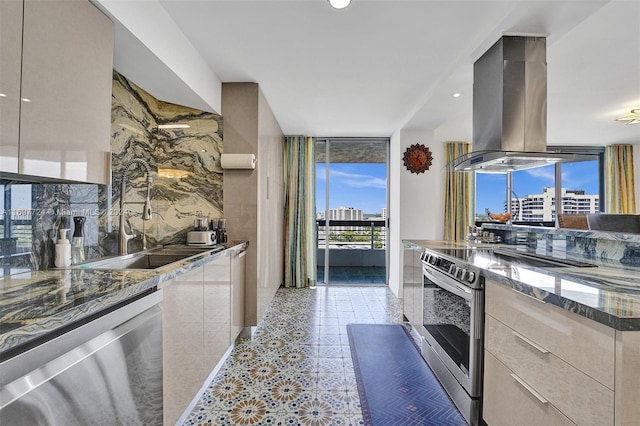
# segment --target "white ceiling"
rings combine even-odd
[[[548,90],[548,144],[604,144],[618,142],[640,142],[640,125],[625,126],[612,120],[632,108],[640,106],[640,0],[616,1],[511,1],[353,0],[348,9],[333,10],[326,0],[144,0],[96,0],[104,4],[110,1],[139,6],[154,4],[163,8],[190,45],[222,82],[258,82],[284,133],[318,136],[389,136],[398,129],[432,129],[442,138],[471,141],[472,63],[503,34],[547,34]],[[208,110],[216,109],[202,101],[207,98],[185,88],[185,83],[157,65],[157,57],[148,53],[136,53],[135,39],[125,27],[117,23],[115,67],[151,93],[164,100]],[[450,93],[463,92],[463,97],[454,100]]]

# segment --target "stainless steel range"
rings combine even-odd
[[[424,281],[423,290],[423,326],[421,332],[423,337],[422,354],[462,414],[471,425],[481,425],[481,417],[484,319],[484,277],[480,276],[480,270],[470,263],[464,261],[474,254],[474,249],[461,249],[431,250],[427,249],[421,255]]]

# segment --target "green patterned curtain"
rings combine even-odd
[[[453,172],[445,171],[444,200],[444,233],[443,237],[445,241],[456,241],[465,240],[467,231],[467,227],[475,222],[475,177],[474,173],[466,172]],[[445,142],[445,164],[462,155],[470,152],[471,148],[471,144],[463,142]]]
[[[606,146],[605,151],[605,213],[636,214],[636,207],[634,177],[633,146],[628,144],[618,144]]]
[[[284,261],[285,273],[285,287],[293,287],[302,288],[316,285],[316,254],[317,248],[315,223],[315,138],[302,136],[286,136],[285,141],[284,153],[285,209],[285,257]]]

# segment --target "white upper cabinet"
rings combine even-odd
[[[23,0],[0,0],[0,7],[0,134],[0,171],[18,173],[19,119],[20,107],[21,52],[22,48],[22,26]]]
[[[49,1],[25,0],[24,5],[22,52],[22,74],[18,173],[29,175],[103,184],[110,183],[110,171],[109,164],[110,150],[111,102],[114,35],[113,23],[88,1],[66,0],[53,0]]]

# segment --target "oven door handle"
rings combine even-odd
[[[450,292],[468,301],[472,300],[472,289],[463,286],[457,283],[452,279],[444,275],[440,275],[436,276],[437,271],[433,271],[424,266],[423,267],[423,274],[434,284],[440,287],[445,290]]]

